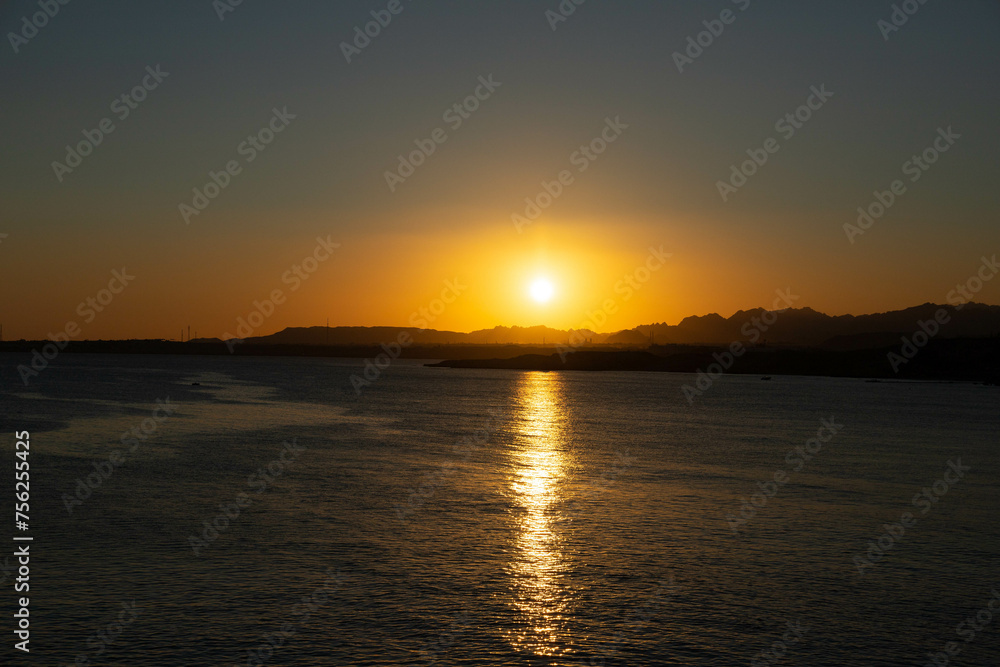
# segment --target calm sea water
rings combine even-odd
[[[357,396],[349,377],[362,371],[360,360],[65,355],[26,388],[15,374],[16,356],[2,358],[3,479],[13,480],[14,430],[31,431],[32,552],[31,591],[32,664],[167,665],[620,665],[921,665],[952,640],[962,645],[950,665],[1000,665],[1000,611],[969,641],[955,630],[1000,588],[1000,389],[965,384],[871,383],[845,379],[725,377],[690,406],[680,389],[694,377],[682,374],[550,373],[434,369],[399,361]],[[890,539],[886,532],[906,511],[915,516],[903,534]],[[881,537],[885,552],[860,569],[857,560]],[[933,487],[957,460],[966,469]],[[10,482],[0,505],[12,517]],[[13,645],[9,613],[2,634]],[[816,440],[823,419],[835,426]],[[789,451],[809,446],[811,460]],[[913,503],[926,486],[931,499]]]

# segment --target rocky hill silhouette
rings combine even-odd
[[[262,345],[375,345],[396,339],[400,332],[406,332],[418,345],[540,345],[545,344],[643,346],[651,344],[725,345],[735,341],[753,344],[817,347],[845,350],[885,347],[918,330],[920,322],[932,321],[939,310],[945,310],[949,321],[940,328],[938,339],[991,337],[1000,334],[1000,306],[971,303],[960,306],[927,303],[902,310],[871,314],[830,316],[807,307],[775,311],[759,308],[739,311],[727,318],[715,313],[684,318],[679,324],[656,323],[608,334],[584,330],[561,330],[543,326],[525,327],[497,327],[467,333],[408,327],[377,326],[373,327],[292,327],[270,335],[244,339],[246,343]]]

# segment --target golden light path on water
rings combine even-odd
[[[513,646],[525,652],[541,656],[557,656],[566,654],[565,620],[570,599],[562,580],[569,564],[560,549],[561,539],[554,527],[557,518],[555,510],[567,466],[564,435],[565,417],[561,382],[557,374],[534,372],[522,374],[518,389],[510,485],[510,489],[517,511],[518,530],[510,570],[514,606],[521,622],[507,635]]]

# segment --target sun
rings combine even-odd
[[[539,303],[546,303],[551,300],[555,293],[555,288],[551,281],[544,277],[535,279],[531,284],[529,288],[529,292],[533,300]]]

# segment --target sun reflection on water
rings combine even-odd
[[[566,465],[564,430],[565,416],[561,382],[557,374],[535,372],[523,374],[518,389],[517,400],[518,412],[514,421],[514,444],[511,454],[512,472],[509,485],[516,514],[518,532],[510,565],[513,604],[521,622],[507,637],[516,648],[539,656],[557,656],[566,654],[566,621],[570,599],[562,580],[569,565],[561,549],[562,538],[556,528],[556,509]]]

